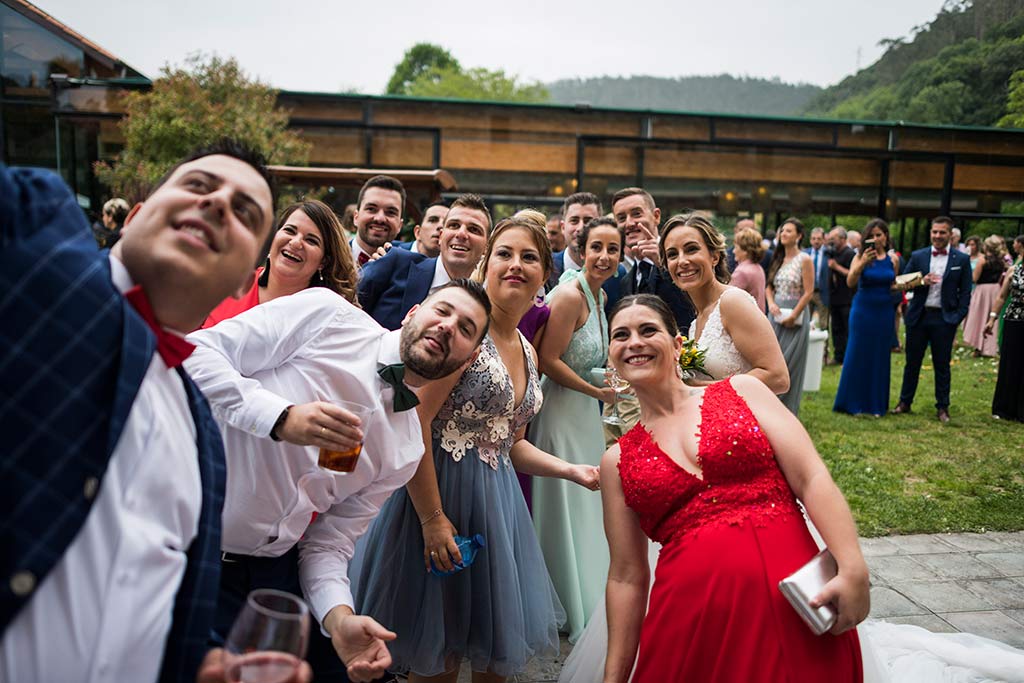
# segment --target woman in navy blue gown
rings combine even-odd
[[[894,325],[894,310],[891,293],[898,267],[898,257],[889,253],[890,243],[888,225],[881,219],[872,219],[865,228],[865,241],[852,263],[847,278],[848,286],[857,288],[849,316],[849,339],[838,390],[833,408],[837,412],[856,414],[865,413],[880,417],[888,411],[890,376],[890,349]]]

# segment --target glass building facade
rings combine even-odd
[[[728,230],[738,217],[753,216],[764,230],[774,228],[789,214],[808,219],[811,226],[845,223],[854,227],[877,215],[889,219],[897,245],[904,251],[926,243],[929,217],[951,214],[965,232],[1024,233],[1024,132],[999,129],[674,112],[600,109],[583,106],[531,105],[282,91],[277,101],[291,113],[291,123],[312,145],[310,165],[324,168],[429,170],[444,169],[454,177],[459,192],[481,193],[499,217],[527,205],[554,212],[568,194],[578,190],[594,191],[607,205],[616,190],[636,184],[651,191],[665,216],[692,208],[712,212],[720,228]],[[96,160],[113,160],[123,144],[118,125],[122,92],[151,86],[145,77],[22,0],[0,0],[0,26],[3,30],[0,105],[0,147],[4,163],[59,169],[87,211],[94,212],[108,196],[91,171]],[[339,209],[354,201],[358,188],[351,182],[328,185],[321,179],[322,196]]]

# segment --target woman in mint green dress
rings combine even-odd
[[[539,365],[542,372],[543,407],[530,426],[529,439],[539,448],[574,464],[597,466],[605,449],[599,403],[613,400],[614,391],[593,378],[591,370],[605,366],[608,343],[607,321],[604,313],[603,282],[616,275],[623,247],[623,236],[612,219],[596,218],[589,222],[578,235],[579,248],[584,257],[584,269],[567,272],[547,299],[552,311],[539,350]],[[604,537],[600,496],[579,486],[566,486],[562,481],[536,478],[533,484],[532,511],[536,530],[551,578],[567,616],[567,628],[572,642],[580,635],[591,612],[603,598],[610,554]]]

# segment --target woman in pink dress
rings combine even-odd
[[[736,261],[736,267],[733,271],[730,284],[747,292],[753,296],[761,312],[766,312],[765,286],[766,287],[765,273],[760,264],[764,251],[761,234],[752,228],[742,228],[734,233],[734,254]]]

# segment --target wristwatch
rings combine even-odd
[[[290,409],[294,405],[288,405],[281,413],[270,430],[269,436],[274,441],[281,441],[280,437],[277,433],[279,428],[285,423]]]

